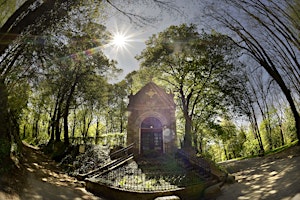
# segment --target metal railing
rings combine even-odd
[[[110,172],[97,177],[97,181],[110,186],[120,188],[131,191],[153,191],[157,192],[158,191],[162,191],[173,190],[192,185],[203,183],[203,180],[196,176],[191,176],[186,174],[182,172],[166,172],[168,171],[162,172],[163,171],[157,172],[149,172],[145,173],[138,169],[130,169],[130,170],[122,168],[118,168]]]
[[[125,144],[125,135],[101,135],[103,136],[94,137],[90,136],[84,137],[83,136],[71,137],[69,139],[72,144],[102,144],[107,145],[105,144],[115,143],[111,146],[119,145],[117,146],[124,146]]]
[[[133,159],[133,155],[132,150],[134,144],[130,144],[130,145],[110,154],[112,161],[107,163],[106,164],[95,169],[84,174],[78,174],[77,177],[79,180],[83,180],[94,175],[94,177],[100,176],[102,174],[107,173],[112,170],[118,167],[123,165],[132,159]]]
[[[195,166],[197,166],[193,168],[197,168],[197,169],[199,173],[200,174],[204,176],[210,176],[211,174],[211,170],[210,165],[204,158],[198,157],[195,155],[190,155],[182,150],[179,150],[177,153],[177,159],[181,159],[182,162],[185,162]]]
[[[133,142],[132,144],[128,145],[128,146],[123,148],[111,153],[110,156],[111,159],[115,159],[118,158],[132,154],[133,154],[133,149],[132,151],[134,144]]]

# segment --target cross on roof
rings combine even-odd
[[[156,94],[158,93],[152,89],[151,89],[147,92],[145,93],[151,98]]]

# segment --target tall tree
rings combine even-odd
[[[121,8],[112,1],[102,1],[62,0],[45,1],[35,0],[24,0],[22,5],[17,7],[15,11],[5,22],[1,20],[0,37],[0,89],[1,97],[0,102],[2,102],[0,109],[0,120],[1,124],[0,137],[1,143],[0,150],[4,152],[5,157],[0,157],[0,163],[9,156],[10,144],[9,140],[10,136],[9,132],[7,130],[8,125],[1,123],[6,123],[9,109],[7,106],[8,97],[7,88],[7,74],[10,74],[14,71],[15,67],[20,68],[20,66],[31,66],[27,69],[18,69],[28,74],[36,71],[37,67],[44,62],[34,63],[43,60],[43,54],[41,54],[37,51],[29,51],[26,46],[29,43],[36,43],[40,44],[40,50],[43,51],[44,43],[44,33],[49,27],[53,27],[58,23],[63,21],[68,14],[78,15],[78,18],[85,19],[85,17],[91,14],[99,14],[98,9],[102,9],[104,7],[98,5],[104,2],[133,21],[138,23],[151,22],[150,18],[136,14],[132,12],[126,11],[125,7]],[[170,8],[176,10],[174,4],[168,2],[156,1],[152,1],[153,5],[161,9],[166,9]],[[19,64],[21,65],[16,65],[16,61],[24,56],[23,52],[27,52],[31,61],[29,65]],[[59,110],[54,109],[54,118],[60,115]],[[144,5],[149,6],[149,1],[143,1]],[[122,2],[121,5],[133,3],[134,2]],[[22,38],[24,35],[28,35],[27,39]],[[9,6],[12,4],[1,4],[1,6],[5,5]],[[28,70],[33,66],[35,70]],[[59,100],[57,106],[61,104]],[[57,123],[57,129],[59,128]],[[47,54],[51,52],[46,52]]]
[[[259,127],[259,121],[258,116],[260,115],[256,112],[260,109],[257,108],[259,103],[259,98],[257,95],[256,88],[251,79],[252,75],[247,71],[245,69],[244,74],[240,75],[239,84],[242,86],[243,90],[242,90],[234,96],[233,101],[235,112],[241,114],[241,116],[246,116],[246,117],[250,123],[251,129],[255,139],[256,139],[259,146],[259,150],[260,154],[264,154],[264,152],[265,152]]]
[[[171,26],[164,31],[151,37],[146,43],[147,46],[137,58],[141,61],[142,68],[155,68],[158,72],[158,77],[170,85],[178,97],[185,121],[184,147],[189,149],[192,145],[192,133],[193,119],[196,113],[205,110],[211,113],[211,117],[221,112],[225,107],[225,101],[229,94],[231,94],[238,88],[233,88],[231,84],[235,78],[234,74],[235,70],[233,55],[237,52],[230,40],[227,36],[217,33],[208,34],[203,32],[199,34],[196,29],[195,25],[189,25],[183,24],[179,26]]]
[[[289,104],[293,114],[297,131],[297,136],[300,144],[300,116],[295,101],[299,96],[299,90],[300,84],[299,80],[300,72],[299,54],[300,49],[299,26],[295,25],[299,23],[299,16],[295,17],[294,11],[298,10],[299,2],[291,0],[275,1],[262,1],[250,0],[246,1],[234,0],[224,0],[224,5],[221,10],[219,4],[217,9],[210,3],[209,16],[218,21],[236,36],[236,44],[245,50],[245,52],[264,68],[280,87]]]

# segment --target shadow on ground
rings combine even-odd
[[[268,156],[261,158],[254,158],[245,160],[226,162],[220,164],[235,176],[237,182],[231,185],[225,185],[222,189],[222,195],[217,199],[221,200],[248,199],[254,200],[257,199],[283,200],[294,199],[292,200],[300,199],[300,151],[300,147],[293,147],[297,150],[293,154]]]
[[[24,157],[21,163],[21,170],[16,170],[12,173],[16,172],[18,174],[10,174],[9,177],[13,177],[15,180],[16,186],[10,184],[11,191],[7,190],[0,190],[0,199],[21,200],[27,200],[31,199],[36,200],[105,200],[102,198],[97,197],[90,193],[85,190],[84,186],[84,182],[81,182],[74,178],[69,176],[61,171],[56,165],[56,163],[43,154],[40,150],[25,144],[24,147]],[[22,171],[22,173],[18,172]]]

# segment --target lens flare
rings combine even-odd
[[[114,35],[112,41],[112,43],[115,47],[120,48],[124,48],[127,44],[128,46],[128,39],[124,34],[118,33]]]

